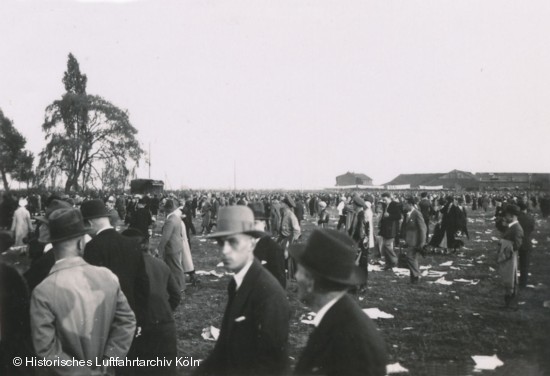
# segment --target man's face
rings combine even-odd
[[[406,202],[405,202],[403,207],[406,213],[407,211],[407,213],[410,212],[412,209],[412,205],[410,203]]]
[[[301,264],[297,264],[297,270],[295,276],[297,282],[298,288],[298,299],[307,305],[311,300],[314,285],[312,276]]]
[[[233,272],[237,273],[244,267],[247,262],[253,258],[253,250],[254,246],[252,237],[244,234],[236,234],[230,236],[222,237],[217,240],[219,247],[221,251],[222,261],[227,269]]]
[[[108,210],[109,210],[113,209],[115,204],[115,200],[114,197],[109,197],[109,198],[106,203],[106,206]]]
[[[512,223],[514,220],[515,219],[513,215],[509,213],[506,213],[505,215],[505,219],[507,223]]]

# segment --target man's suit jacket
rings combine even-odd
[[[135,313],[138,325],[140,325],[148,304],[149,282],[145,267],[143,255],[136,242],[129,238],[125,237],[112,228],[100,232],[90,240],[86,245],[84,252],[84,260],[92,265],[101,266],[108,268],[118,277],[122,291],[126,297],[130,306]]]
[[[284,251],[280,245],[269,236],[264,236],[258,240],[254,249],[254,255],[261,261],[265,261],[264,267],[277,279],[283,288],[286,288],[285,260],[284,255]]]
[[[412,212],[407,214],[406,219],[403,224],[405,241],[408,247],[419,248],[424,246],[426,242],[426,225],[424,219],[422,215],[418,210],[414,209]]]
[[[511,241],[513,245],[513,250],[517,252],[522,245],[524,236],[524,232],[521,226],[518,221],[518,223],[516,223],[510,227],[508,227],[503,235],[503,239]]]
[[[398,235],[399,229],[399,222],[401,219],[401,211],[398,203],[394,201],[391,201],[384,210],[379,223],[380,229],[379,235],[386,239],[394,238]],[[385,212],[389,214],[389,217],[384,217]]]
[[[204,375],[276,375],[283,374],[288,368],[288,359],[287,355],[290,309],[285,292],[275,278],[255,259],[243,280],[233,299],[229,301],[224,314],[220,334],[213,351],[197,370],[197,374]]]
[[[166,220],[163,227],[162,232],[162,236],[159,244],[157,249],[158,249],[160,257],[163,258],[165,254],[183,254],[183,242],[184,244],[183,235],[183,223],[180,216],[177,212],[172,212]]]
[[[131,345],[136,325],[135,317],[120,287],[116,276],[106,268],[91,266],[80,257],[71,257],[60,261],[53,266],[49,276],[33,290],[30,307],[32,337],[37,356],[41,358],[68,360],[75,358],[79,360],[91,360],[93,364],[99,359],[106,357],[125,357]],[[55,375],[72,375],[91,374],[91,369],[76,367],[59,367],[55,369]]]
[[[382,376],[386,374],[386,367],[387,361],[386,346],[375,325],[349,295],[345,295],[326,312],[319,325],[311,334],[295,368],[295,375],[345,375]]]

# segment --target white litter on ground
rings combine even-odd
[[[217,340],[219,336],[220,329],[210,326],[208,327],[204,328],[201,335],[203,339],[211,341],[217,341]]]
[[[459,279],[454,279],[454,282],[466,283],[472,285],[476,285],[481,281],[479,280],[469,280],[461,278]]]
[[[443,277],[440,278],[434,282],[433,283],[445,285],[452,285],[453,283],[452,281],[448,281]]]
[[[223,262],[221,262],[217,264],[216,267],[223,267],[224,266]]]
[[[441,262],[440,266],[451,266],[453,263],[453,261],[450,261],[442,263]]]
[[[218,278],[220,278],[224,275],[223,273],[219,273],[214,270],[209,271],[199,270],[195,272],[198,275],[210,275],[214,276]]]
[[[404,373],[408,373],[409,371],[398,363],[393,363],[395,364],[388,364],[386,367],[386,373],[389,374]]]
[[[385,319],[393,319],[394,317],[393,315],[379,310],[378,308],[367,308],[362,311],[370,317],[368,318],[375,319],[380,319],[378,318]]]
[[[492,356],[472,356],[472,358],[476,364],[474,369],[481,370],[493,370],[500,366],[504,364],[497,356],[498,355],[494,355]]]

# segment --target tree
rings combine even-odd
[[[127,111],[122,110],[101,97],[87,94],[86,89],[87,77],[81,73],[78,62],[73,55],[69,54],[67,69],[64,75],[63,81],[66,91],[60,100],[56,100],[46,108],[45,122],[42,126],[48,142],[41,154],[41,159],[48,161],[47,167],[58,169],[66,174],[65,192],[69,192],[72,188],[79,189],[79,177],[84,173],[83,180],[87,180],[87,175],[93,170],[100,177],[97,166],[108,161],[112,164],[118,164],[125,166],[127,160],[139,161],[143,152],[136,138],[137,130],[131,125]]]
[[[9,191],[9,184],[7,178],[8,173],[13,178],[19,181],[24,177],[24,181],[28,181],[26,173],[32,173],[32,165],[34,157],[31,153],[25,150],[26,140],[13,125],[11,120],[5,117],[0,108],[0,170],[5,190]]]

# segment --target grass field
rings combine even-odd
[[[493,212],[469,211],[469,229],[471,238],[457,255],[432,254],[420,259],[421,266],[431,266],[430,270],[447,272],[443,279],[454,282],[450,286],[434,283],[437,277],[424,277],[418,285],[410,285],[408,277],[381,271],[370,271],[367,293],[356,297],[362,308],[377,308],[393,315],[394,319],[379,319],[375,321],[386,342],[391,363],[398,362],[409,370],[409,375],[470,375],[473,369],[472,355],[497,355],[505,363],[495,371],[481,373],[495,375],[541,375],[550,369],[550,308],[543,308],[544,302],[550,300],[550,227],[548,219],[543,219],[535,212],[536,228],[533,236],[537,243],[533,249],[530,270],[530,287],[520,291],[519,311],[506,311],[499,308],[503,303],[503,290],[497,275],[495,258],[496,246],[492,237],[500,237],[492,220]],[[202,276],[198,287],[188,286],[181,305],[176,310],[179,355],[195,359],[205,359],[215,344],[201,337],[202,329],[211,325],[219,328],[226,302],[226,287],[230,277],[225,275],[220,278],[213,276]],[[296,299],[296,284],[291,282],[287,289],[292,310],[290,325],[290,360],[294,365],[313,327],[301,323],[300,316],[310,311]],[[214,241],[194,236],[191,241],[196,270],[224,272],[224,269],[216,266],[220,261]],[[0,258],[23,269],[26,262],[9,253]],[[303,221],[303,242],[315,227],[313,219]],[[455,282],[455,279],[476,280],[477,284]],[[161,215],[154,232],[159,234],[162,224]],[[180,368],[180,375],[190,374],[191,368]],[[158,235],[152,239],[151,247],[155,247],[159,240]],[[439,265],[450,261],[452,266]],[[330,221],[334,228],[336,221]]]
[[[472,238],[457,255],[431,254],[420,260],[422,266],[432,265],[431,270],[447,272],[444,278],[454,284],[446,285],[431,283],[439,278],[424,277],[418,285],[410,285],[408,276],[401,277],[389,272],[370,271],[367,294],[357,296],[360,305],[364,308],[376,307],[383,311],[394,315],[394,319],[377,319],[376,323],[386,341],[391,363],[399,362],[414,375],[470,374],[473,366],[472,355],[497,355],[506,364],[489,374],[537,375],[550,366],[550,309],[542,307],[545,300],[550,300],[550,235],[549,222],[535,213],[537,225],[533,236],[538,243],[533,249],[529,284],[533,286],[520,291],[520,309],[515,312],[501,310],[503,291],[497,275],[495,258],[496,246],[491,237],[500,237],[492,220],[493,212],[470,211],[469,230]],[[199,287],[188,287],[182,304],[176,311],[180,355],[201,359],[206,357],[215,344],[201,338],[202,329],[211,325],[219,328],[226,300],[226,287],[230,277],[203,276]],[[296,299],[296,285],[292,282],[287,288],[292,309],[292,318],[290,324],[290,354],[293,365],[313,328],[300,322],[300,316],[310,311]],[[192,237],[192,251],[196,270],[224,272],[223,268],[215,267],[220,262],[215,242],[199,237]],[[303,224],[305,239],[315,226],[315,221],[308,219]],[[462,279],[480,281],[475,285],[452,281]],[[439,265],[452,260],[452,267]],[[188,370],[182,368],[181,373],[186,375]]]

